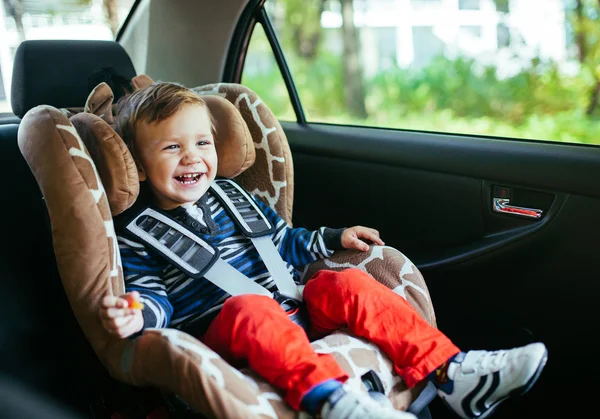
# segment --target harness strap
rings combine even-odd
[[[303,297],[299,289],[292,276],[288,270],[286,265],[270,237],[265,237],[250,238],[257,250],[275,283],[280,294],[303,302]]]
[[[189,276],[196,279],[204,277],[230,295],[240,295],[250,293],[273,297],[272,293],[265,288],[251,280],[221,259],[219,250],[203,240],[185,226],[164,213],[147,207],[135,216],[125,227],[127,231],[160,254]],[[232,180],[219,180],[210,187],[245,236],[249,237],[258,252],[277,287],[280,295],[302,301],[302,294],[299,289],[275,245],[269,236],[275,229],[251,197]]]
[[[247,294],[255,294],[264,295],[273,298],[273,294],[262,286],[251,280],[246,276],[234,268],[230,264],[219,258],[211,268],[204,275],[204,277],[215,285],[219,287],[232,296]]]
[[[244,235],[249,237],[274,281],[280,294],[302,301],[302,295],[299,289],[274,243],[268,235],[274,232],[274,228],[256,204],[251,196],[234,182],[227,179],[220,179],[212,183],[211,187],[222,204],[228,209],[231,216],[241,228]],[[259,226],[263,227],[263,231],[251,230],[250,225],[254,228]],[[240,203],[245,211],[239,211]]]
[[[235,182],[229,179],[217,179],[211,183],[211,187],[216,197],[225,208],[244,236],[249,238],[258,237],[269,235],[275,232],[275,226],[272,225],[251,196]]]
[[[273,294],[263,287],[248,278],[219,257],[219,250],[203,240],[183,225],[164,214],[151,208],[145,208],[126,225],[125,229],[149,247],[155,250],[189,276],[196,279],[204,277],[215,285],[231,295],[254,294],[264,295],[273,298]]]
[[[149,247],[155,250],[189,276],[196,279],[203,277],[219,258],[219,250],[203,240],[184,226],[165,214],[151,208],[146,207],[125,225],[125,229]]]

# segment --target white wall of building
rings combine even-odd
[[[509,74],[519,69],[533,57],[563,61],[567,59],[564,4],[562,0],[511,0],[508,15],[497,11],[493,0],[473,0],[469,3],[480,7],[476,10],[461,10],[461,0],[364,0],[362,8],[361,2],[355,3],[355,25],[360,29],[364,71],[367,76],[372,75],[381,69],[380,45],[379,36],[383,27],[395,32],[396,64],[401,67],[420,67],[435,55],[442,54],[449,58],[460,56],[472,57],[482,63],[498,66],[500,73]],[[321,23],[324,28],[340,28],[342,23],[341,11],[334,9],[323,13]],[[506,25],[510,29],[511,43],[507,48],[498,44],[498,24]],[[335,44],[332,49],[340,49]],[[384,38],[389,38],[388,32]]]

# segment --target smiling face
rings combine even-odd
[[[154,196],[156,205],[162,209],[169,210],[187,203],[194,203],[207,191],[217,172],[217,155],[214,143],[211,120],[205,106],[193,103],[184,105],[170,117],[158,122],[151,123],[137,122],[134,148],[140,181],[148,181]]]

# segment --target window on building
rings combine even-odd
[[[510,31],[509,27],[505,24],[500,22],[497,26],[497,36],[498,48],[504,48],[509,46],[511,42],[511,38]]]
[[[437,57],[443,56],[445,44],[436,33],[434,33],[434,26],[412,26],[412,33],[414,57],[411,63],[411,67],[416,68],[422,68],[427,66]]]
[[[434,7],[438,7],[442,5],[442,0],[411,0],[412,7],[415,9],[426,9]]]
[[[375,71],[376,72],[382,69],[387,70],[396,67],[397,47],[397,33],[395,27],[382,27],[376,29],[377,45],[377,65]]]
[[[460,35],[469,37],[474,38],[481,38],[482,34],[482,26],[469,25],[467,26],[460,26],[459,31]]]
[[[462,10],[479,10],[481,7],[480,0],[459,0],[459,9]]]

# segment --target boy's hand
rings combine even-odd
[[[376,230],[371,228],[360,226],[354,226],[343,231],[341,240],[342,242],[342,246],[346,249],[355,249],[363,251],[367,251],[369,248],[369,244],[361,239],[365,239],[377,245],[384,245],[384,242],[380,239],[379,232]]]
[[[131,304],[127,301],[132,299],[135,303],[140,304],[138,300],[139,296],[138,292],[134,291],[118,297],[112,296],[105,296],[102,301],[102,305],[99,312],[100,318],[103,326],[108,332],[121,338],[125,338],[139,332],[143,327],[143,317],[140,309],[131,307],[137,304]]]

